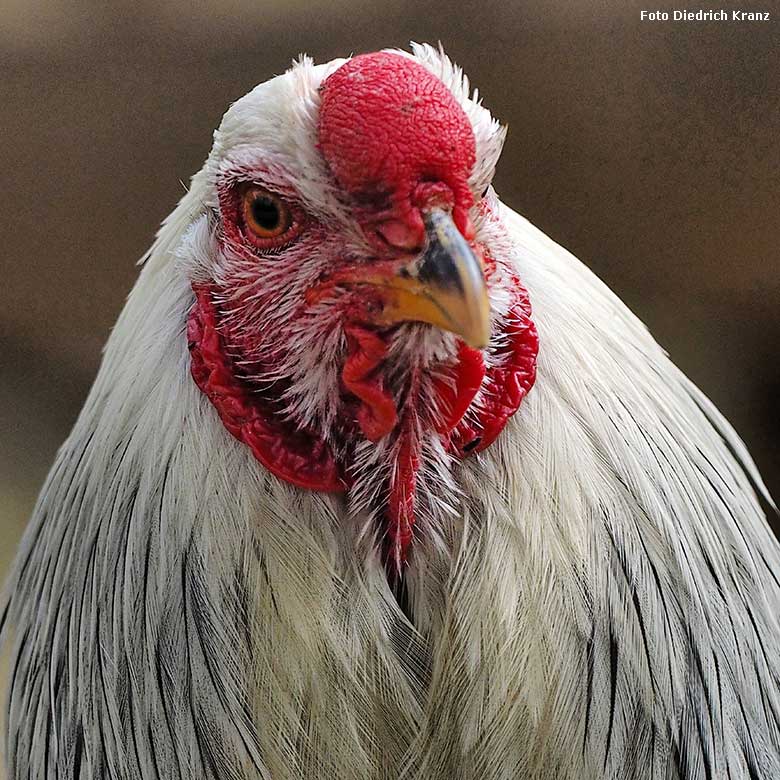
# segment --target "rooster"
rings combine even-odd
[[[387,50],[316,66],[307,57],[236,102],[224,116],[206,163],[160,231],[110,339],[96,382],[46,481],[17,558],[2,610],[3,639],[11,648],[6,746],[9,778],[210,780],[616,778],[780,778],[780,552],[761,507],[775,509],[741,440],[706,398],[678,371],[627,308],[576,259],[499,201],[491,183],[505,134],[442,51],[415,45],[410,53]]]

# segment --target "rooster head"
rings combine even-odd
[[[378,529],[388,564],[396,571],[405,564],[419,515],[438,512],[433,494],[450,485],[452,463],[491,444],[534,382],[537,341],[527,296],[516,274],[490,183],[503,140],[503,130],[469,94],[467,82],[443,55],[427,47],[415,47],[413,55],[386,50],[317,68],[305,59],[287,73],[261,85],[231,107],[215,135],[215,146],[202,174],[209,180],[203,214],[192,224],[178,253],[188,261],[195,300],[187,325],[193,377],[231,434],[247,445],[260,463],[279,477],[302,488],[346,492],[356,513],[363,512]]]

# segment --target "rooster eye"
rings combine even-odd
[[[242,192],[241,201],[243,222],[250,239],[262,246],[270,242],[276,245],[279,239],[284,239],[293,227],[293,215],[287,205],[276,195],[256,185],[250,185]]]

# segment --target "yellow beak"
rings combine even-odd
[[[390,325],[407,321],[425,322],[459,335],[472,348],[483,348],[489,343],[491,332],[489,299],[481,263],[446,211],[433,209],[424,214],[427,239],[426,247],[419,257],[401,267],[392,276],[381,272],[365,274],[360,281],[381,288],[384,307],[374,318],[378,325]]]

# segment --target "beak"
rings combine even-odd
[[[380,288],[384,305],[376,320],[380,324],[389,325],[407,321],[418,321],[428,323],[457,334],[472,348],[483,348],[488,344],[491,334],[490,307],[486,284],[480,261],[455,225],[450,215],[441,209],[432,209],[423,214],[427,240],[425,249],[421,255],[399,269],[393,275],[375,274],[363,280]]]

